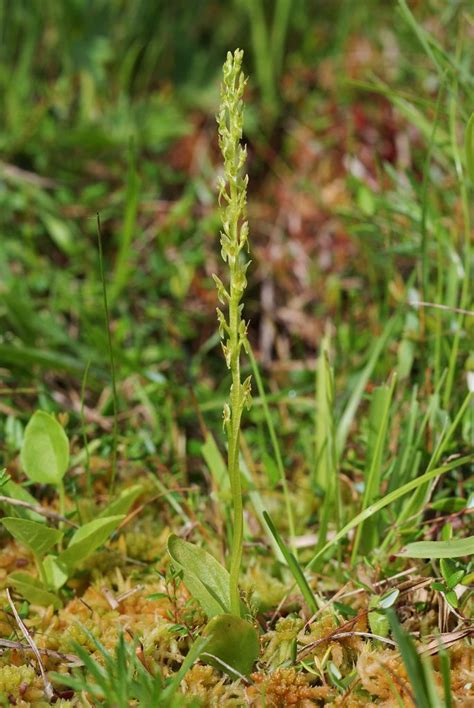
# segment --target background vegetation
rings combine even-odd
[[[68,518],[90,520],[117,491],[139,483],[141,492],[123,530],[66,582],[58,612],[23,606],[25,620],[40,648],[74,654],[74,640],[104,665],[97,639],[110,651],[112,679],[99,691],[79,682],[69,693],[54,683],[57,699],[76,701],[81,694],[121,706],[140,699],[130,686],[140,669],[117,643],[121,628],[140,641],[148,674],[175,676],[204,620],[167,563],[166,540],[171,531],[192,538],[225,563],[229,540],[229,498],[221,456],[226,451],[220,416],[229,386],[215,319],[216,296],[212,273],[220,273],[216,177],[222,172],[216,129],[220,74],[227,49],[244,48],[247,75],[245,137],[248,153],[251,260],[245,308],[254,360],[246,358],[243,374],[254,373],[252,410],[246,415],[241,449],[246,515],[242,589],[261,630],[262,656],[249,685],[224,679],[216,669],[195,665],[179,689],[212,705],[252,703],[285,706],[285,687],[301,701],[411,701],[430,685],[413,688],[392,646],[355,636],[329,642],[329,634],[356,616],[359,629],[402,644],[407,631],[430,646],[438,632],[450,654],[451,672],[437,655],[433,667],[443,700],[468,700],[470,550],[445,564],[427,552],[415,561],[396,555],[408,542],[464,540],[472,529],[474,408],[468,390],[473,375],[472,214],[472,140],[474,16],[468,0],[411,2],[283,0],[114,1],[0,2],[0,455],[13,481],[26,482],[19,456],[26,423],[37,408],[58,415],[71,440],[71,459],[64,483]],[[1,655],[0,695],[38,704],[45,697],[38,669],[18,647]],[[32,555],[12,543],[5,530],[0,579],[6,588],[11,570],[33,564]],[[310,591],[298,590],[264,510],[307,573]],[[374,605],[368,626],[369,596],[399,589],[394,600],[403,629]],[[114,661],[129,661],[129,692],[111,698]],[[39,505],[60,510],[50,486],[28,486]],[[23,641],[5,598],[3,636],[9,641]],[[360,513],[393,494],[393,502],[339,534]],[[306,626],[312,602],[317,600],[318,621]],[[58,671],[67,672],[67,662],[45,657]],[[143,612],[154,618],[153,632],[143,621]],[[397,490],[411,483],[411,491],[397,497]],[[333,598],[342,589],[349,599]]]

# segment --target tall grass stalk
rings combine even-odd
[[[293,510],[280,447],[271,415],[263,383],[253,351],[249,344],[249,355],[253,371],[264,412],[265,417],[273,449],[276,463],[284,495],[288,526],[290,537],[290,545],[297,558],[297,550],[294,544],[295,534],[296,536]]]
[[[110,317],[105,276],[103,253],[102,233],[100,215],[97,213],[97,230],[100,278],[101,279],[107,339],[109,354],[112,394],[113,416],[112,464],[110,488],[110,493],[112,496],[115,486],[117,459],[118,433],[118,401],[116,381],[116,371],[110,323]]]
[[[239,455],[240,426],[243,409],[251,404],[251,376],[241,382],[240,357],[242,347],[247,350],[247,324],[242,317],[243,306],[241,300],[246,287],[246,272],[250,262],[245,257],[244,253],[248,245],[248,223],[246,219],[246,207],[248,176],[243,171],[246,160],[246,149],[241,143],[243,127],[243,96],[246,80],[241,70],[243,52],[237,49],[233,54],[229,52],[224,66],[220,108],[217,116],[219,143],[224,163],[224,176],[219,179],[219,204],[221,208],[222,229],[220,234],[221,254],[229,269],[229,288],[214,274],[220,302],[228,308],[228,319],[218,307],[219,334],[223,340],[222,346],[227,366],[230,370],[232,379],[229,402],[224,404],[223,419],[228,442],[228,471],[231,488],[233,507],[233,528],[230,567],[230,598],[232,613],[240,616],[240,599],[238,581],[241,566],[243,535],[243,510]]]

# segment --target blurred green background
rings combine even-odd
[[[463,395],[462,369],[469,352],[470,324],[452,311],[441,320],[406,306],[411,298],[467,307],[463,205],[452,130],[460,139],[473,105],[472,54],[472,7],[469,2],[432,0],[408,3],[377,0],[232,0],[125,0],[2,0],[0,7],[0,228],[0,380],[5,450],[17,448],[19,421],[38,405],[79,415],[82,387],[87,405],[106,417],[111,411],[109,353],[98,258],[97,213],[101,216],[105,274],[121,410],[139,406],[151,432],[144,433],[130,453],[139,456],[169,444],[180,457],[173,426],[194,425],[196,399],[212,423],[217,424],[226,383],[216,335],[213,272],[220,271],[215,184],[220,165],[215,126],[221,67],[228,49],[243,47],[248,77],[246,137],[249,147],[249,207],[253,249],[246,312],[251,321],[250,335],[270,384],[303,401],[313,385],[314,358],[327,321],[331,323],[342,404],[389,316],[396,314],[394,329],[375,376],[380,380],[397,365],[403,377],[431,389],[447,366],[453,378],[446,398]]]

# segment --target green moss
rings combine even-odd
[[[25,689],[33,683],[36,677],[34,669],[30,666],[23,665],[17,666],[9,664],[0,668],[0,695],[2,699],[2,705],[12,704],[10,698],[21,699],[25,693]],[[8,702],[3,703],[3,697]]]

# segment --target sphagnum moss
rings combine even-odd
[[[229,288],[214,274],[220,302],[228,308],[228,319],[218,307],[219,334],[223,340],[222,346],[227,366],[230,370],[232,379],[229,402],[224,405],[224,426],[228,441],[228,469],[233,501],[233,529],[230,568],[230,601],[233,614],[240,615],[240,598],[238,585],[242,555],[243,529],[243,511],[239,459],[239,443],[241,419],[244,407],[251,404],[251,376],[241,382],[240,360],[241,350],[247,348],[247,324],[242,317],[243,305],[241,301],[247,284],[246,272],[250,262],[245,256],[248,245],[249,230],[246,214],[248,176],[244,171],[247,153],[246,148],[241,144],[243,129],[243,96],[246,80],[241,70],[243,51],[238,49],[233,54],[229,52],[223,68],[220,109],[217,116],[219,143],[224,162],[224,176],[219,179],[219,202],[221,209],[222,229],[220,235],[221,255],[229,270]]]

